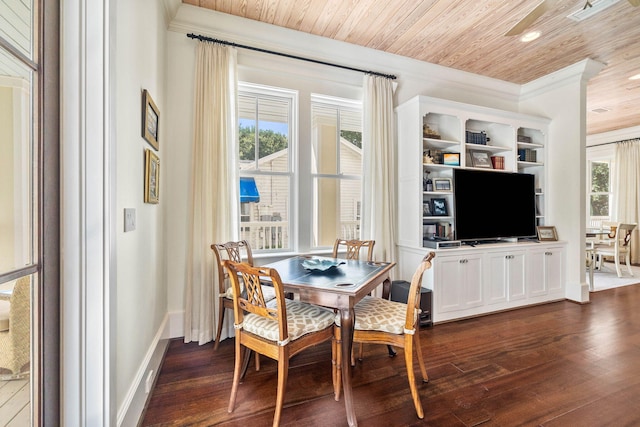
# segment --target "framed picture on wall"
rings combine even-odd
[[[149,142],[153,148],[157,151],[159,150],[159,124],[160,112],[149,93],[145,88],[142,95],[142,137]]]
[[[145,167],[144,190],[144,202],[147,203],[155,204],[159,203],[159,172],[160,162],[158,156],[149,149],[145,149]]]

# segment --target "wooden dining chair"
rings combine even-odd
[[[352,239],[348,240],[337,238],[334,244],[332,258],[339,258],[340,252],[344,249],[346,254],[345,258],[347,259],[360,260],[364,253],[360,253],[361,249],[367,248],[365,260],[370,262],[373,261],[373,249],[375,244],[375,240],[364,240]],[[359,347],[359,352],[358,359],[362,361],[363,355],[363,346],[362,343]],[[391,346],[388,346],[388,350],[390,357],[394,357],[396,354],[394,350]],[[382,297],[387,298],[389,297],[389,291],[385,290]],[[351,363],[355,366],[355,360],[352,352],[352,358]]]
[[[620,265],[620,260],[624,258],[628,273],[632,276],[634,275],[631,267],[630,258],[631,247],[630,243],[633,230],[636,228],[637,224],[617,223],[611,228],[612,232],[608,235],[612,240],[611,244],[606,246],[602,245],[595,245],[595,257],[602,266],[602,258],[605,256],[613,256],[616,272],[618,277],[622,277],[622,273]]]
[[[312,346],[334,338],[335,315],[332,310],[306,303],[285,298],[281,279],[277,270],[263,267],[253,267],[249,264],[230,261],[224,261],[224,266],[228,270],[232,285],[233,293],[235,340],[235,368],[228,412],[233,412],[242,371],[242,346],[278,361],[277,394],[273,426],[278,426],[280,421],[288,375],[289,361],[291,357]],[[261,282],[267,280],[272,282],[276,297],[270,301],[266,300]],[[332,344],[332,364],[336,362],[336,344]],[[245,283],[244,293],[240,287],[240,278]]]
[[[359,260],[361,255],[360,253],[361,249],[366,248],[367,250],[366,257],[366,261],[373,261],[373,249],[375,244],[375,240],[358,240],[354,239],[348,240],[337,238],[334,244],[332,258],[339,258],[339,255],[342,250],[346,250],[346,259],[352,259]]]
[[[413,355],[415,351],[424,382],[428,382],[428,377],[424,363],[419,337],[420,290],[424,271],[431,267],[431,261],[436,254],[430,251],[422,260],[412,277],[408,300],[406,304],[372,296],[365,296],[355,307],[354,343],[367,343],[384,344],[404,348],[404,353],[408,379],[414,405],[418,416],[421,420],[424,415],[415,380],[413,364]],[[336,355],[336,362],[333,366],[334,386],[335,397],[339,398],[342,373],[340,369],[341,355],[339,350]],[[336,316],[336,350],[340,344],[340,316]]]
[[[214,253],[217,264],[217,278],[219,290],[218,317],[218,324],[214,347],[214,351],[218,348],[223,327],[226,309],[233,309],[233,295],[230,281],[227,272],[223,266],[223,261],[228,260],[239,262],[244,261],[253,266],[253,257],[250,244],[244,239],[239,241],[231,241],[224,243],[212,244],[211,247]],[[265,287],[263,292],[267,300],[275,299],[275,293],[272,287]],[[256,369],[259,369],[259,359],[256,357]]]

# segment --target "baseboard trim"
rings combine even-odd
[[[142,417],[150,394],[145,387],[150,374],[150,391],[154,386],[168,346],[169,341],[166,337],[167,333],[166,329],[169,322],[169,315],[167,314],[159,328],[132,383],[125,399],[118,411],[117,424],[118,427],[125,426],[123,427],[137,426],[142,421]]]

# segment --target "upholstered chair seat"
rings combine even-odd
[[[307,303],[285,299],[287,318],[288,339],[291,341],[295,340],[306,334],[327,328],[333,324],[335,315],[333,311]],[[279,339],[279,323],[277,319],[271,319],[251,313],[244,315],[242,326],[245,331],[249,332],[271,341],[277,342]],[[277,309],[277,301],[273,299],[266,304],[268,308]]]
[[[404,324],[407,313],[407,304],[402,303],[371,296],[365,296],[355,307],[355,329],[363,331],[378,331],[387,332],[393,334],[403,334],[404,330]],[[417,320],[421,310],[415,308],[415,319]],[[340,317],[338,314],[335,319],[337,325],[340,326]]]

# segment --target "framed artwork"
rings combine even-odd
[[[478,168],[487,168],[492,169],[492,166],[490,158],[487,152],[481,151],[471,151],[471,156],[472,166]]]
[[[423,216],[431,216],[432,214],[431,210],[431,206],[430,202],[426,201],[428,202],[423,203]]]
[[[158,156],[149,149],[145,149],[145,167],[144,190],[144,202],[147,203],[155,204],[159,203],[159,172],[160,162]]]
[[[153,148],[157,151],[159,150],[159,119],[160,113],[149,92],[145,89],[142,95],[142,137],[149,142]]]
[[[451,179],[447,178],[434,178],[433,183],[435,192],[436,191],[450,191],[452,190]]]
[[[431,207],[432,215],[437,216],[446,216],[448,215],[448,211],[447,207],[446,200],[445,198],[435,198],[431,200]]]
[[[537,229],[538,236],[538,240],[543,241],[557,241],[558,239],[556,229],[554,226],[538,226]]]
[[[452,166],[459,166],[460,164],[460,154],[458,153],[443,153],[443,162],[445,165]]]

